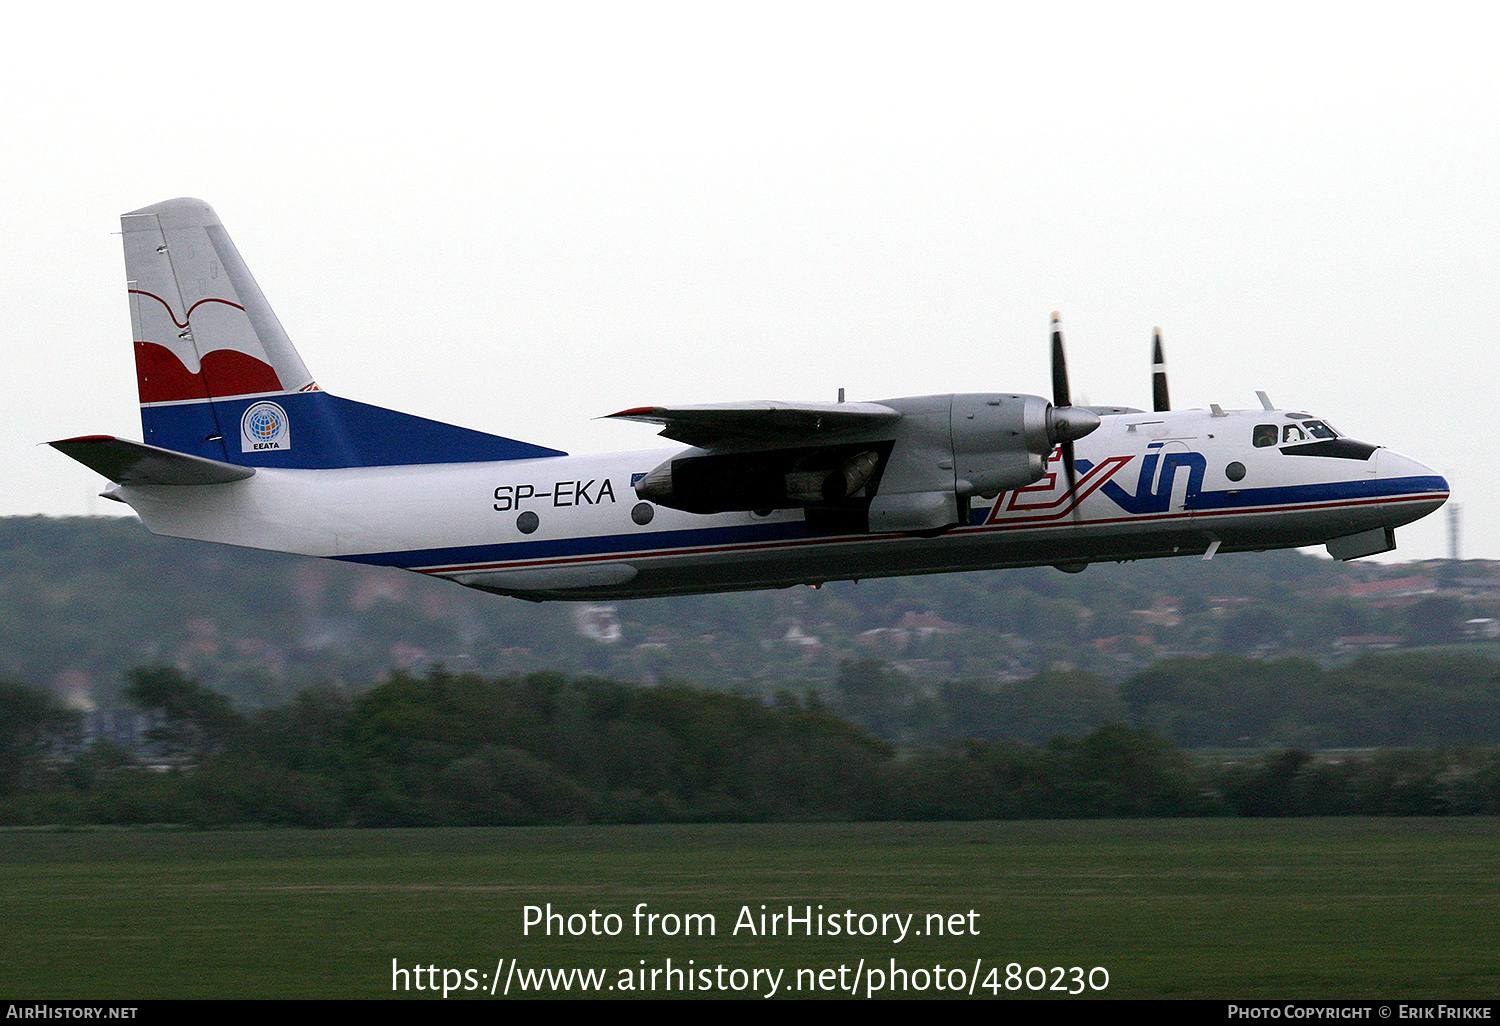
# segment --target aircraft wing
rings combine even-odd
[[[704,449],[751,444],[783,445],[816,440],[832,439],[839,435],[865,431],[892,424],[902,417],[896,409],[877,403],[811,403],[793,404],[769,401],[749,401],[733,403],[672,407],[638,407],[609,415],[609,419],[623,419],[663,425],[662,436]]]
[[[248,478],[255,474],[255,468],[239,466],[105,435],[94,435],[49,442],[55,448],[113,481],[125,485],[201,485],[225,483]]]

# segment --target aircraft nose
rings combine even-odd
[[[1385,448],[1380,448],[1375,455],[1377,479],[1383,482],[1399,483],[1400,491],[1429,496],[1436,501],[1431,508],[1435,509],[1448,499],[1450,489],[1446,479],[1429,467],[1415,460]]]

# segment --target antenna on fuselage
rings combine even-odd
[[[1155,327],[1153,332],[1152,376],[1153,392],[1153,411],[1158,412],[1170,411],[1170,406],[1166,367],[1160,327]]]

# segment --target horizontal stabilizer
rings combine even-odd
[[[180,486],[219,484],[250,478],[256,471],[251,467],[244,467],[105,435],[94,435],[50,442],[53,447],[111,480],[122,485],[171,485]]]
[[[818,403],[794,404],[766,401],[752,401],[698,406],[634,408],[609,415],[610,419],[632,420],[663,425],[662,436],[702,448],[757,443],[782,444],[813,437],[872,430],[895,422],[902,417],[896,409],[877,403]]]

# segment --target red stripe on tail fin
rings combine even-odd
[[[213,351],[203,357],[200,371],[196,374],[189,371],[179,358],[166,347],[153,342],[137,341],[135,347],[140,401],[144,403],[228,397],[260,393],[285,391],[273,368],[266,363],[236,350],[224,349]]]

